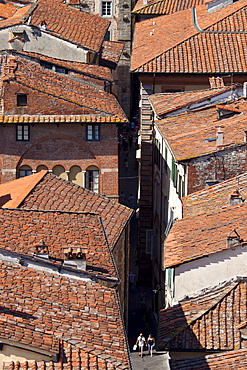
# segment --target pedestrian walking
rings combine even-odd
[[[129,285],[130,291],[133,291],[134,289],[135,279],[136,275],[131,271],[129,275]]]
[[[125,169],[127,172],[128,168],[128,158],[126,157],[124,159]]]
[[[152,358],[153,350],[153,349],[155,345],[155,340],[152,334],[150,334],[147,340],[148,352],[148,354],[150,354]]]
[[[146,291],[144,289],[141,291],[140,298],[140,302],[142,310],[145,310],[146,308]]]
[[[133,140],[133,136],[131,133],[128,138],[129,148],[131,148]]]
[[[123,191],[122,190],[119,196],[119,202],[122,204],[124,204],[126,199],[126,197]]]
[[[142,358],[143,356],[144,345],[146,345],[146,341],[145,338],[141,332],[137,339],[136,344],[137,346],[138,344],[139,350],[139,354]]]
[[[131,193],[128,199],[128,203],[129,201],[130,208],[134,209],[135,199],[133,195]]]

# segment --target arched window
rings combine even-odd
[[[18,173],[18,177],[20,178],[31,175],[32,173],[32,169],[31,167],[27,165],[24,165],[20,167]]]
[[[69,181],[76,184],[80,186],[82,186],[82,172],[81,167],[80,167],[76,165],[70,168],[69,177]]]
[[[88,189],[96,193],[98,193],[99,189],[99,171],[97,167],[95,166],[91,166],[86,169],[85,187]]]
[[[56,167],[55,165],[52,171],[52,173],[61,178],[67,180],[67,175],[65,171],[65,168],[64,167],[60,165],[56,165]]]
[[[43,165],[39,165],[36,169],[36,172],[40,172],[42,170],[48,170],[47,166]]]

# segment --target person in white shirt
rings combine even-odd
[[[143,353],[144,345],[146,345],[146,341],[145,338],[141,332],[137,339],[136,344],[137,346],[138,344],[139,350],[139,354],[142,358],[143,357]]]

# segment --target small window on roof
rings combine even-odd
[[[17,94],[17,107],[26,106],[27,106],[27,94]]]

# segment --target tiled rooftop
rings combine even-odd
[[[6,81],[14,79],[16,82],[29,88],[37,90],[44,94],[49,94],[50,99],[54,98],[59,99],[60,105],[56,104],[56,107],[52,109],[47,102],[47,114],[44,113],[44,107],[42,106],[43,115],[63,115],[64,109],[62,101],[69,104],[71,108],[67,107],[67,116],[74,115],[76,107],[76,114],[93,117],[97,116],[110,117],[117,121],[126,121],[127,119],[115,96],[100,89],[92,86],[85,81],[72,79],[67,75],[62,75],[43,68],[36,63],[16,56],[14,57],[7,57],[7,61],[3,64],[2,80]],[[37,105],[37,114],[40,114],[39,105]],[[4,112],[6,116],[11,112]],[[72,120],[70,116],[69,121]],[[48,103],[48,95],[47,96]]]
[[[175,360],[174,359],[170,361],[170,369],[173,370],[199,370],[197,369],[204,370],[212,370],[219,369],[230,370],[235,369],[242,370],[246,370],[247,366],[247,351],[245,348],[238,350],[234,350],[212,355],[210,355],[203,357],[191,358],[187,359]]]
[[[245,144],[245,131],[247,128],[246,118],[247,106],[246,100],[240,99],[239,100],[227,105],[238,109],[240,113],[228,118],[226,118],[219,120],[216,106],[193,111],[157,121],[156,124],[163,136],[169,144],[177,161],[180,161],[205,155],[217,151],[216,141],[210,141],[210,139],[216,138],[216,126],[224,126],[224,149],[234,146]]]
[[[226,86],[224,87],[201,90],[191,91],[172,93],[163,93],[153,94],[149,96],[149,99],[155,112],[159,117],[165,114],[187,106],[191,104],[200,102],[208,99],[208,105],[211,98],[223,93],[232,89],[232,86]]]
[[[231,179],[209,187],[197,192],[195,192],[183,198],[182,197],[183,209],[183,217],[186,218],[192,216],[194,217],[203,214],[208,214],[219,211],[229,206],[229,201],[231,194],[237,190],[243,198],[247,200],[247,173],[245,173]]]
[[[64,249],[69,248],[77,248],[87,249],[86,257],[87,271],[91,272],[96,275],[117,279],[117,274],[112,255],[109,248],[101,221],[100,216],[92,213],[80,213],[60,211],[43,211],[19,209],[12,210],[4,208],[0,210],[0,243],[4,249],[26,255],[32,255],[37,253],[37,247],[41,242],[48,247],[49,257],[57,259],[66,259]],[[47,199],[47,203],[51,205],[52,201]]]
[[[13,16],[17,9],[14,4],[8,3],[10,4],[2,3],[0,5],[0,18],[4,18],[5,19],[10,17]]]
[[[131,368],[123,323],[119,304],[118,295],[115,289],[110,289],[92,281],[85,281],[62,275],[22,266],[11,261],[7,262],[0,260],[0,284],[1,296],[0,323],[1,339],[10,340],[13,345],[18,342],[18,346],[29,346],[38,352],[44,350],[52,354],[58,354],[60,362],[65,362],[64,369],[78,369],[77,365],[83,360],[80,366],[90,369],[106,369],[106,363],[109,369],[127,369]],[[92,357],[93,363],[89,365],[89,358]],[[44,369],[45,363],[37,368]],[[67,363],[73,366],[67,368]],[[55,365],[50,362],[50,366]]]
[[[246,328],[247,307],[246,309],[247,289],[246,278],[239,278],[238,280],[225,284],[220,287],[203,292],[200,296],[189,298],[180,302],[175,306],[160,311],[160,321],[158,339],[158,345],[160,349],[168,348],[181,351],[186,350],[192,351],[202,349],[217,351],[223,351],[236,350],[241,348],[241,340],[240,336],[242,327]],[[217,366],[218,369],[224,369],[224,367]]]
[[[105,41],[104,41],[102,45],[101,53],[100,58],[101,58],[101,62],[110,62],[116,65],[117,65],[122,53],[124,47],[124,43],[123,42]]]
[[[245,202],[239,205],[233,206],[229,206],[213,212],[202,214],[198,217],[197,215],[178,220],[174,223],[164,244],[164,264],[166,267],[173,266],[186,262],[197,259],[201,257],[225,250],[228,248],[227,243],[227,239],[234,230],[239,234],[241,239],[245,242],[247,241],[247,229],[243,221],[247,216],[247,203]]]
[[[22,55],[27,56],[32,59],[36,61],[43,61],[66,68],[66,69],[80,73],[96,79],[100,79],[105,80],[111,82],[113,81],[112,75],[110,69],[106,67],[90,64],[64,60],[52,58],[39,54],[36,53],[19,51],[20,52],[12,52],[13,55]]]
[[[4,28],[10,26],[28,22],[29,25],[33,26],[40,27],[41,22],[45,21],[47,25],[47,30],[45,31],[62,39],[69,41],[93,51],[99,52],[101,46],[110,23],[109,21],[97,15],[91,15],[72,8],[65,4],[63,4],[61,0],[38,0],[36,4],[28,5],[18,9],[13,16],[5,20],[0,21],[0,28]],[[31,15],[30,19],[27,15]]]
[[[146,5],[144,0],[138,0],[132,12],[136,14],[149,15],[155,15],[170,14],[199,5],[203,4],[205,0],[147,0],[147,4]]]
[[[221,73],[246,73],[247,69],[247,57],[244,49],[246,44],[247,34],[242,33],[199,33],[197,29],[193,25],[191,8],[168,15],[164,15],[146,20],[137,23],[135,29],[131,67],[132,72],[149,73]],[[207,13],[207,5],[201,5],[197,7],[197,17],[199,25],[203,30],[212,31],[246,31],[247,17],[247,0],[242,0],[212,13]]]
[[[60,178],[46,171],[40,171],[39,173],[19,179],[0,185],[0,202],[2,197],[10,195],[11,201],[6,198],[7,202],[2,206],[7,208],[18,207],[29,209],[65,211],[76,212],[92,212],[101,216],[106,233],[109,245],[113,248],[134,211],[114,201],[110,200],[103,196],[94,193]]]

